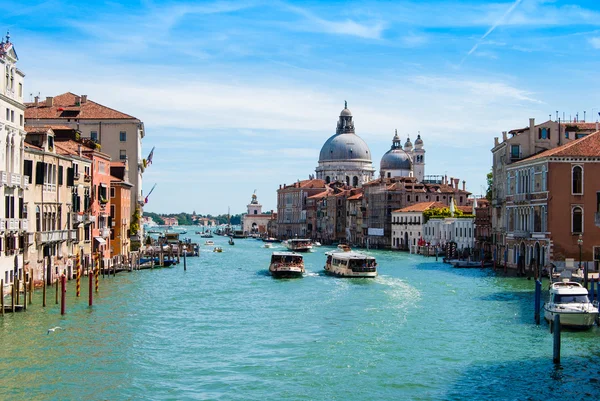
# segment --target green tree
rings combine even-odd
[[[135,206],[137,207],[132,215],[130,226],[130,235],[133,236],[137,235],[140,229],[140,225],[141,211],[139,206]]]
[[[492,201],[492,197],[493,177],[493,171],[491,171],[487,174],[486,179],[487,177],[487,182],[486,199],[490,202]]]

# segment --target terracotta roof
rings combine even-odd
[[[359,200],[363,198],[363,193],[361,192],[359,193],[358,193],[349,197],[348,200]]]
[[[25,148],[28,148],[38,150],[42,150],[42,148],[32,144],[25,142],[24,145]]]
[[[575,156],[582,157],[600,157],[600,131],[597,131],[582,138],[578,139],[556,148],[547,150],[524,159],[516,163],[515,164],[547,157],[571,157]]]
[[[83,151],[90,151],[91,149],[80,143],[76,141],[72,140],[65,141],[55,141],[55,145],[57,153],[65,155],[79,155],[79,147],[81,146]]]
[[[330,191],[328,188],[327,190],[319,193],[312,196],[308,197],[308,199],[320,199],[324,198],[328,196]]]
[[[447,206],[439,202],[422,202],[407,207],[395,210],[392,212],[423,212],[430,209],[435,208],[446,208]]]
[[[471,214],[473,213],[473,209],[472,206],[455,206],[456,209],[461,211],[466,214]]]
[[[40,99],[37,106],[33,103],[26,103],[25,118],[34,120],[37,119],[97,119],[136,119],[134,117],[97,103],[88,99],[85,103],[75,104],[76,94],[69,92],[53,97],[53,106],[47,107],[45,99]]]

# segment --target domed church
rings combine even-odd
[[[345,108],[341,111],[337,125],[336,134],[332,136],[326,141],[321,150],[317,168],[316,169],[316,178],[324,180],[328,183],[332,182],[339,181],[351,186],[358,187],[372,179],[375,171],[372,164],[371,152],[367,144],[355,133],[355,129],[351,111],[347,107],[347,102],[345,102]]]
[[[381,160],[380,167],[380,176],[383,178],[406,177],[415,177],[418,182],[422,182],[424,178],[424,155],[425,151],[423,147],[423,141],[419,134],[415,143],[414,149],[409,137],[406,141],[403,148],[399,137],[396,131],[392,141],[392,146],[384,155]]]

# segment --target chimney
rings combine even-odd
[[[466,180],[463,180],[462,183],[463,185],[462,190],[465,191],[466,191]]]
[[[78,146],[78,153],[79,157],[82,157],[82,147],[80,143]]]
[[[508,139],[507,136],[507,131],[503,131],[502,133],[503,141],[506,141]]]
[[[46,97],[46,107],[52,107],[53,105],[53,97]]]
[[[443,180],[443,184],[446,185],[447,185],[447,175],[444,175]]]
[[[537,134],[538,134],[535,129],[535,118],[530,118],[529,121],[529,148],[526,155],[524,151],[524,156],[527,156],[531,154],[535,153],[535,139],[537,138]]]
[[[494,139],[494,146],[498,146],[499,144],[499,139],[500,138],[496,137]]]
[[[79,96],[75,96],[75,105],[78,106],[81,104],[81,97]]]
[[[87,95],[82,95],[81,98],[81,104],[85,104],[87,101]]]
[[[459,188],[459,184],[460,180],[459,178],[455,178],[454,180],[454,184],[453,188],[456,190],[460,189]]]
[[[39,96],[35,96],[34,99],[34,105],[37,107],[39,104]]]
[[[453,186],[454,182],[454,178],[452,177],[450,177],[449,182],[448,186],[449,185],[451,188],[455,188]]]

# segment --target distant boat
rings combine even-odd
[[[285,245],[290,251],[297,252],[308,252],[312,250],[312,244],[310,239],[288,239]]]
[[[235,245],[235,244],[232,237],[230,237],[228,242],[230,246],[231,245]]]
[[[215,247],[213,250],[213,252],[215,252],[219,253],[223,252],[223,249],[220,247]]]
[[[214,245],[214,241],[210,240],[207,240],[205,243],[206,246],[212,246]]]

